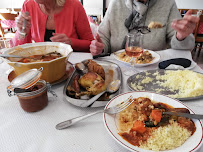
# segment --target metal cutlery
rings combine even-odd
[[[112,54],[110,52],[106,54],[101,54],[93,56],[93,60],[94,59],[102,57],[110,56]]]
[[[27,58],[34,59],[31,57],[25,57],[16,55],[4,54],[0,54],[0,57],[4,57],[9,58],[9,57],[16,58]]]
[[[115,80],[111,82],[107,87],[105,91],[103,91],[100,93],[96,95],[80,106],[82,106],[86,107],[92,104],[101,96],[106,92],[113,93],[115,92],[120,88],[121,82],[120,80]]]
[[[176,116],[186,117],[192,119],[203,119],[203,115],[197,114],[181,113],[179,112],[163,112],[163,114],[175,115]]]
[[[121,103],[118,104],[113,107],[108,108],[103,110],[101,110],[88,114],[74,118],[68,120],[60,123],[56,125],[56,129],[61,130],[66,128],[80,121],[96,114],[104,112],[104,113],[111,114],[115,114],[120,112],[127,108],[132,102],[133,102],[132,97],[133,99],[132,94],[129,98]]]
[[[23,22],[22,30],[18,33],[20,34],[19,37],[20,39],[24,39],[26,35],[25,30],[27,24],[27,20],[25,19]],[[29,16],[29,12],[25,11],[27,12],[25,12],[26,16]]]

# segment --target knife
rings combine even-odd
[[[9,58],[7,57],[18,58],[24,58],[22,56],[14,55],[4,54],[0,54],[0,57],[4,57]]]
[[[93,56],[93,60],[94,59],[101,57],[110,56],[111,54],[112,53],[108,53],[106,54],[101,54]]]
[[[163,114],[175,115],[176,116],[186,117],[192,119],[203,119],[203,115],[193,114],[184,113],[176,112],[163,112]]]

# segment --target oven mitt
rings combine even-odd
[[[189,67],[190,67],[191,63],[192,62],[188,59],[184,58],[173,58],[175,59],[171,59],[163,61],[159,63],[159,68],[162,69],[183,69]]]

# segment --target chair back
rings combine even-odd
[[[0,21],[0,37],[4,37],[5,34],[4,31],[3,27],[1,25],[1,19]]]
[[[17,14],[5,13],[0,13],[0,19],[3,20],[15,20],[15,17],[19,16]]]
[[[5,35],[5,34],[4,30],[7,29],[9,30],[10,28],[11,32],[15,32],[15,30],[13,29],[16,25],[15,23],[15,19],[18,15],[17,14],[5,13],[0,13],[0,23],[1,21],[0,26],[0,36],[4,37]]]
[[[189,9],[178,9],[182,17],[183,17],[185,13],[189,10],[191,10]],[[192,10],[192,14],[198,14],[196,13],[200,10],[196,9],[191,9]]]
[[[199,33],[198,33],[201,27],[203,31],[203,15],[202,13],[199,17],[199,20],[197,24],[196,23],[196,27],[194,33],[195,41],[197,42],[201,42],[202,44],[203,40],[203,39],[203,34],[201,34],[200,33],[201,36],[199,38],[199,34]]]

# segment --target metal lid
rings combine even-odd
[[[37,83],[40,78],[42,74],[43,67],[39,68],[41,69],[32,69],[25,72],[21,74],[12,80],[11,83],[10,87],[13,88],[20,88],[25,89],[29,88],[35,84]]]

